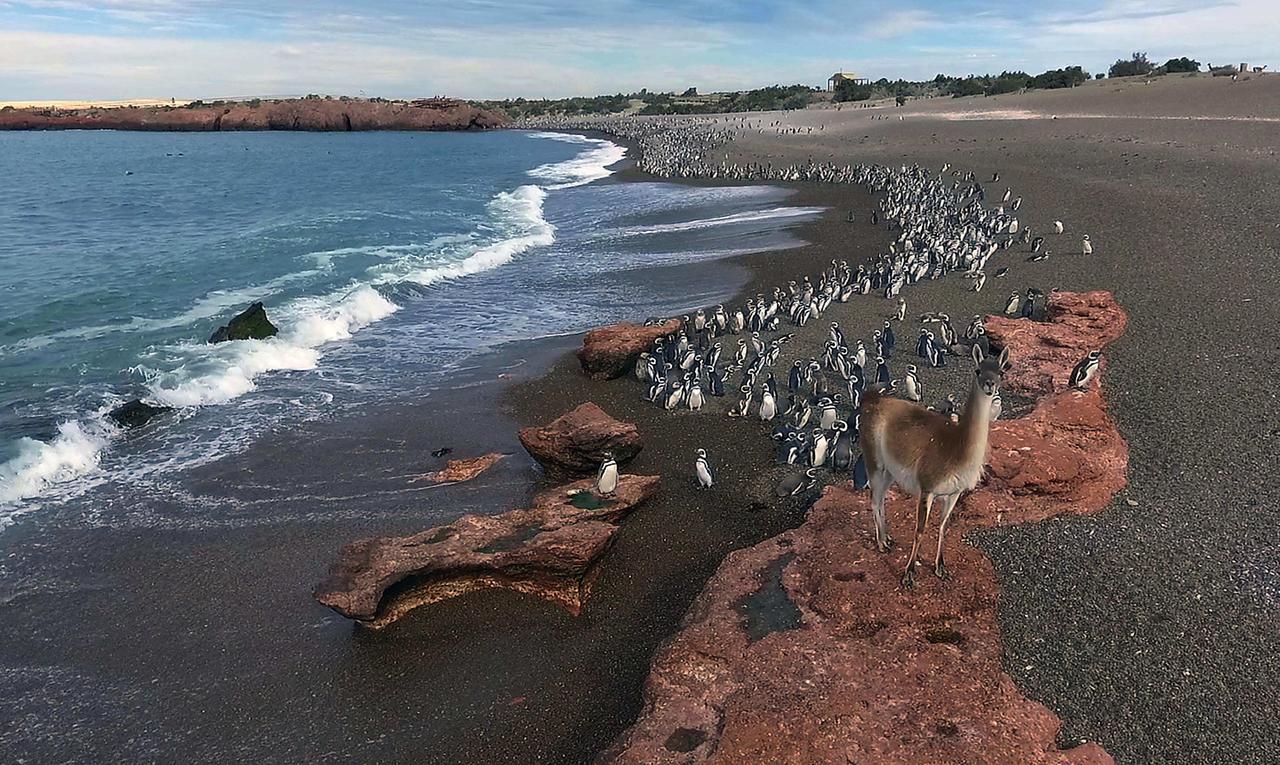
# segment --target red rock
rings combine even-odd
[[[577,615],[588,595],[597,570],[595,564],[610,545],[623,517],[658,491],[660,480],[657,476],[622,475],[615,496],[596,509],[581,509],[569,503],[570,492],[590,490],[594,481],[586,480],[538,494],[531,507],[492,516],[465,515],[451,524],[403,537],[386,537],[360,540],[344,546],[326,581],[313,593],[318,601],[345,616],[373,628],[385,627],[412,609],[480,589],[502,587],[544,598]]]
[[[656,339],[676,332],[681,326],[680,319],[672,319],[659,325],[643,326],[624,322],[594,329],[585,336],[582,347],[577,352],[584,373],[593,379],[604,380],[616,378],[627,372],[633,367],[641,352],[648,350]]]
[[[1096,291],[1083,293],[1052,292],[1047,299],[1046,323],[998,316],[989,316],[985,319],[987,332],[994,345],[1011,348],[1012,367],[1005,376],[1004,385],[1029,395],[1037,396],[1066,388],[1073,366],[1090,350],[1102,348],[1123,334],[1128,318],[1109,291]]]
[[[605,452],[612,452],[617,462],[622,464],[636,456],[642,448],[642,442],[636,425],[614,419],[594,403],[587,402],[544,426],[521,429],[517,435],[528,452],[545,467],[556,473],[579,476],[594,474],[603,460]]]
[[[472,479],[490,468],[506,456],[500,453],[489,453],[478,457],[473,458],[449,460],[443,469],[411,479],[413,481],[426,481],[439,484],[464,482]]]
[[[891,493],[888,515],[898,546],[888,556],[876,553],[868,493],[829,486],[800,527],[728,556],[686,614],[680,630],[656,655],[644,692],[644,707],[637,722],[598,758],[598,763],[649,765],[702,763],[980,765],[1108,765],[1114,760],[1095,743],[1060,751],[1054,742],[1061,723],[1045,706],[1024,697],[1004,670],[997,614],[998,584],[989,559],[962,539],[968,530],[1000,523],[1023,523],[1065,513],[1092,513],[1101,510],[1124,485],[1128,448],[1106,411],[1101,392],[1068,390],[1044,396],[1028,416],[993,425],[990,478],[960,502],[945,550],[953,580],[943,583],[923,566],[913,591],[902,590],[900,580],[911,537],[912,499]],[[995,322],[1017,371],[1025,363],[1025,374],[1007,377],[1013,390],[1045,394],[1045,383],[1063,380],[1080,355],[1115,338],[1125,319],[1107,293],[1052,296],[1049,324],[1024,320]],[[936,543],[936,520],[922,546],[930,560]]]
[[[98,129],[187,131],[256,130],[356,131],[373,130],[469,130],[499,127],[510,121],[504,115],[448,99],[429,99],[411,102],[356,99],[290,99],[266,100],[254,99],[182,106],[118,107],[79,109],[37,108],[0,110],[0,130]]]

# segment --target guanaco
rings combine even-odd
[[[863,398],[860,440],[871,489],[877,547],[883,554],[893,546],[885,518],[885,501],[888,488],[895,483],[918,498],[913,546],[901,583],[908,588],[914,585],[914,572],[921,539],[935,500],[939,501],[941,516],[934,570],[939,579],[950,579],[943,558],[943,544],[951,514],[961,494],[979,484],[986,463],[991,408],[1009,359],[1007,347],[996,357],[985,356],[981,347],[974,345],[972,356],[977,366],[963,415],[956,421],[911,402],[890,397],[874,389]]]

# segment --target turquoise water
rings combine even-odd
[[[604,140],[514,132],[478,134],[366,133],[143,134],[106,132],[0,133],[0,495],[0,522],[106,482],[145,480],[215,459],[267,429],[416,387],[448,384],[449,375],[467,356],[501,342],[581,330],[593,323],[687,307],[701,297],[672,291],[656,296],[619,272],[795,243],[785,229],[817,211],[786,206],[784,191],[767,187],[697,189],[658,183],[616,183],[607,179],[626,151]],[[281,335],[269,340],[206,344],[212,331],[253,300],[263,300]],[[135,397],[177,409],[141,434],[123,434],[103,417],[111,407]],[[131,439],[127,465],[114,447]]]

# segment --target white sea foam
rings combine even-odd
[[[552,183],[547,187],[553,190],[583,185],[613,174],[608,168],[626,157],[626,148],[608,141],[586,138],[582,136],[567,134],[533,133],[531,137],[550,138],[560,141],[593,146],[593,148],[582,153],[571,159],[562,162],[543,165],[528,171],[529,176]]]
[[[57,435],[46,443],[25,437],[18,442],[18,454],[0,466],[0,508],[38,495],[50,486],[97,470],[101,451],[108,444],[111,428],[99,416],[87,422],[72,420],[64,422],[59,426]],[[13,517],[0,511],[0,529]]]
[[[821,213],[826,208],[816,207],[776,207],[771,209],[744,212],[698,220],[620,228],[617,232],[626,236],[685,231],[751,223],[782,218],[811,217]]]

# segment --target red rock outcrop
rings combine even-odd
[[[584,337],[583,346],[577,352],[584,373],[593,379],[604,380],[616,378],[629,371],[633,367],[641,352],[648,350],[657,339],[676,332],[681,326],[680,319],[671,319],[661,324],[651,325],[640,325],[624,322],[603,327],[593,330]]]
[[[985,326],[994,346],[1009,346],[1015,362],[1005,377],[1004,385],[1032,396],[1041,396],[1066,386],[1072,368],[1089,350],[1102,348],[1123,334],[1127,321],[1127,316],[1108,291],[1081,293],[1052,292],[1046,300],[1046,322],[1030,321],[999,316],[987,316]]]
[[[1018,373],[1005,378],[1011,390],[1042,397],[1028,417],[995,423],[991,431],[991,477],[961,502],[945,550],[953,580],[941,582],[923,567],[914,590],[904,592],[899,583],[911,536],[911,498],[891,495],[888,517],[899,546],[888,556],[876,552],[868,495],[843,486],[827,487],[802,526],[728,557],[691,607],[680,630],[656,655],[645,689],[645,705],[638,721],[599,757],[598,763],[700,763],[982,765],[1106,765],[1114,761],[1097,743],[1061,750],[1054,744],[1060,722],[1045,706],[1025,698],[1002,668],[997,609],[999,588],[989,558],[961,540],[973,528],[1031,521],[1060,514],[1099,512],[1125,484],[1128,448],[1109,417],[1099,387],[1086,392],[1063,390],[1070,368],[1086,350],[1103,346],[1122,331],[1125,317],[1108,293],[1058,294],[1050,297],[1050,323],[993,321]],[[931,559],[936,536],[928,536],[922,548]]]
[[[617,462],[622,464],[636,456],[643,447],[638,430],[634,424],[614,419],[594,403],[587,402],[544,426],[523,428],[518,433],[519,439],[529,453],[548,470],[556,473],[579,476],[595,474],[606,452],[612,452]]]
[[[585,480],[538,494],[531,507],[492,516],[467,515],[450,524],[403,537],[388,537],[360,540],[344,546],[326,581],[313,593],[318,601],[345,616],[373,628],[385,627],[412,609],[480,589],[506,588],[544,598],[577,615],[587,597],[597,571],[595,565],[610,545],[623,517],[659,490],[659,476],[622,475],[615,495],[591,507],[574,506],[570,494],[592,490],[593,480]]]
[[[443,469],[411,479],[413,481],[425,481],[438,484],[457,483],[471,480],[490,468],[506,456],[500,453],[489,453],[478,457],[449,460]]]
[[[433,99],[412,102],[356,99],[332,99],[310,98],[202,103],[198,102],[183,106],[105,107],[82,109],[37,108],[0,110],[0,130],[102,129],[176,131],[278,130],[325,131],[412,130],[472,130],[499,127],[509,122],[505,115],[448,99]]]

